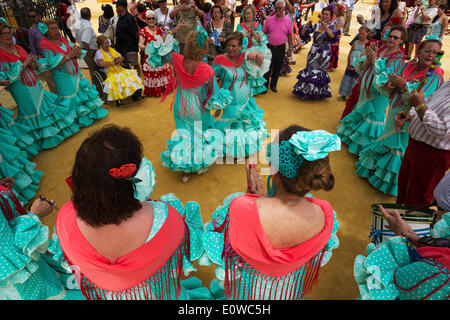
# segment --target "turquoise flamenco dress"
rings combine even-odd
[[[406,242],[403,237],[398,236],[387,239],[378,245],[370,244],[366,248],[367,256],[359,255],[354,260],[354,277],[360,293],[359,300],[448,300],[450,296],[450,266],[448,262],[448,254],[449,248],[439,248],[448,252],[443,255],[423,255],[422,248],[411,250],[411,244]],[[430,234],[432,238],[450,239],[450,213],[446,213],[435,225]],[[446,258],[447,263],[439,258]],[[418,250],[420,256],[416,256]]]
[[[41,46],[44,56],[39,61],[45,68],[51,70],[58,92],[58,102],[70,110],[67,116],[75,119],[76,126],[72,126],[72,134],[78,131],[80,127],[85,127],[89,126],[97,119],[103,118],[107,115],[108,111],[101,106],[105,103],[100,98],[95,86],[91,84],[83,75],[75,58],[67,62],[57,69],[57,67],[68,51],[68,47],[75,46],[61,37],[62,43],[60,47],[45,38],[41,39]],[[81,50],[81,60],[86,55],[86,50]]]
[[[382,135],[385,124],[385,111],[389,103],[389,99],[377,90],[376,86],[381,87],[385,85],[389,80],[386,74],[398,71],[404,65],[404,56],[403,52],[399,50],[388,56],[383,56],[378,58],[373,66],[369,66],[365,71],[361,69],[362,64],[366,61],[367,57],[365,54],[355,61],[355,69],[361,76],[361,88],[358,101],[353,111],[341,120],[341,125],[338,126],[337,133],[341,139],[348,147],[349,152],[359,155],[362,149],[368,144],[374,141]],[[366,177],[367,172],[358,172],[361,176]]]
[[[262,70],[265,70],[266,68],[270,68],[271,56],[271,52],[268,48],[268,41],[267,36],[262,30],[261,24],[254,22],[254,28],[255,32],[259,35],[261,41],[257,42],[253,39],[249,39],[247,35],[248,27],[244,22],[238,25],[236,30],[244,34],[243,47],[243,51],[247,52],[247,53],[255,51],[261,52],[265,55],[264,64],[268,64],[268,66],[264,66],[260,69],[254,69],[255,73],[250,74],[248,79],[250,86],[252,89],[253,97],[263,92],[267,91],[267,87],[265,85],[267,81],[264,76]]]
[[[35,169],[36,164],[28,160],[25,153],[17,145],[18,140],[11,132],[0,127],[0,178],[12,177],[15,182],[13,189],[22,205],[28,202],[36,193],[38,189],[38,185],[44,173]]]
[[[230,205],[235,198],[245,195],[244,193],[235,193],[228,196],[224,199],[223,204],[216,208],[210,221],[205,224],[205,229],[203,237],[204,253],[198,260],[199,265],[204,266],[208,266],[215,265],[215,273],[216,279],[212,280],[210,284],[210,291],[215,300],[225,300],[224,287],[224,282],[226,275],[226,262],[223,254],[225,243],[225,229],[217,230],[217,227],[222,225],[227,219]],[[339,223],[337,219],[336,213],[333,209],[334,220],[331,237],[325,247],[320,267],[326,265],[331,259],[333,250],[339,247],[339,240],[337,233],[339,227]],[[253,270],[253,266],[245,265],[240,267],[242,268],[241,276],[245,276],[245,286],[250,287],[254,278],[254,273],[245,271],[246,269]],[[274,299],[267,296],[271,296],[272,289],[268,279],[267,281],[268,286],[264,293],[259,299]],[[276,290],[275,296],[279,299],[283,296],[281,285]],[[248,296],[251,292],[247,292],[247,297],[245,297],[245,289],[243,296],[237,299],[253,299]],[[306,270],[301,267],[298,272],[302,273]],[[301,296],[302,292],[296,292],[296,296]],[[313,197],[309,192],[305,197]],[[258,289],[266,284],[260,283]],[[296,274],[300,279],[303,274]],[[292,277],[297,271],[290,274]]]
[[[179,262],[178,249],[167,261],[153,276],[149,277],[146,281],[156,286],[151,288],[153,299],[164,300],[211,300],[212,296],[208,288],[202,286],[202,281],[196,277],[188,277],[191,272],[198,271],[192,264],[204,253],[203,240],[203,236],[204,230],[201,215],[200,207],[196,202],[190,201],[184,204],[172,193],[162,196],[157,200],[146,200],[153,207],[154,218],[153,223],[146,242],[151,241],[163,227],[169,213],[168,205],[174,208],[184,219],[186,225],[189,230],[189,251],[184,254],[182,258],[182,269],[185,279],[180,281],[180,289],[178,298],[175,294],[174,285],[177,280],[175,277],[177,267]],[[109,300],[128,300],[133,299],[128,294],[100,289],[94,283],[89,282],[84,290],[91,300],[98,295],[96,299]],[[55,240],[49,248],[49,250],[53,255],[55,263],[58,264],[64,255],[55,231],[52,238]],[[170,279],[165,279],[160,277],[168,270]],[[86,285],[86,281],[82,275],[82,280]],[[142,296],[138,295],[138,299],[144,299]],[[146,290],[140,289],[142,294]],[[149,299],[149,294],[145,299]],[[131,291],[136,288],[130,288]]]
[[[54,255],[46,249],[54,245],[50,239],[48,227],[42,224],[39,218],[33,214],[25,214],[24,209],[18,209],[15,195],[9,192],[1,191],[0,196],[0,203],[3,211],[0,215],[0,300],[85,300],[80,291],[70,270],[63,264],[62,259],[54,260]],[[22,216],[18,210],[22,211]],[[9,219],[5,218],[9,215]]]
[[[406,85],[408,92],[402,95],[397,88],[392,92],[384,91],[381,87],[376,84],[378,90],[389,98],[389,109],[384,130],[379,138],[365,146],[359,155],[359,160],[356,164],[357,169],[356,173],[364,177],[367,177],[370,183],[376,188],[387,194],[397,196],[398,182],[398,175],[403,157],[408,144],[409,136],[408,130],[409,122],[405,124],[399,132],[396,132],[394,125],[394,118],[397,113],[404,110],[407,106],[406,101],[411,91],[419,86],[419,82],[417,80],[425,75],[426,70],[411,77],[410,75],[415,66],[414,61],[406,64],[399,70],[396,73],[403,76],[406,81]],[[429,96],[443,84],[442,69],[437,68],[424,87],[425,98]],[[385,71],[379,74],[384,78],[388,81],[389,68]]]
[[[44,89],[42,84],[38,79],[35,71],[28,67],[24,69],[22,63],[26,59],[26,52],[20,47],[16,45],[17,55],[13,54],[0,49],[0,80],[9,80],[8,89],[18,106],[18,115],[10,125],[16,133],[21,132],[27,132],[27,137],[31,137],[32,141],[25,142],[19,138],[20,142],[25,149],[28,157],[43,149],[50,149],[60,144],[64,139],[72,134],[73,120],[67,117],[68,109],[58,103],[56,95]]]
[[[159,35],[156,40],[149,43],[146,48],[149,65],[155,68],[169,62],[173,65],[177,81],[176,85],[177,89],[173,106],[173,113],[177,131],[173,137],[166,142],[166,150],[160,154],[163,165],[174,171],[181,171],[189,173],[203,173],[215,162],[217,158],[222,156],[222,140],[214,125],[214,118],[210,115],[210,110],[222,110],[231,100],[229,92],[219,88],[214,72],[206,63],[200,62],[193,75],[188,73],[183,69],[183,56],[177,53],[179,44],[170,34],[164,42]],[[173,88],[174,84],[169,84],[168,91]]]
[[[216,123],[216,128],[222,131],[224,139],[224,153],[227,157],[242,158],[258,153],[264,144],[264,140],[269,136],[263,120],[264,110],[258,107],[253,96],[253,90],[249,81],[250,77],[258,78],[267,72],[270,66],[270,58],[269,49],[262,53],[264,57],[264,63],[259,67],[253,60],[246,60],[247,55],[251,52],[256,51],[257,47],[253,47],[240,56],[238,65],[234,65],[224,55],[218,55],[211,65],[220,81],[221,87],[230,91],[232,99],[231,103],[225,108],[221,117]]]

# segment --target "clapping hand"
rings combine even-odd
[[[53,200],[49,200],[45,198],[40,196],[40,198],[35,200],[31,206],[30,210],[29,212],[38,216],[41,218],[43,218],[49,214],[56,208],[55,201]]]
[[[396,88],[401,85],[402,81],[403,81],[403,77],[402,76],[397,74],[392,73],[388,75],[389,80],[389,84],[391,88]]]
[[[13,190],[12,189],[15,184],[15,182],[13,178],[9,177],[1,179],[0,180],[0,185],[1,185],[9,189],[9,190]]]
[[[257,165],[250,162],[252,161],[248,158],[246,161],[247,184],[248,185],[247,189],[247,193],[260,195],[267,196],[267,190],[262,181],[262,179],[257,172],[256,166]]]

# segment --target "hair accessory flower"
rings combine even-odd
[[[38,23],[37,27],[40,32],[45,35],[48,31],[48,26],[45,24],[41,22],[39,23]]]
[[[341,145],[341,141],[337,134],[331,134],[324,130],[316,130],[314,131],[300,131],[293,135],[289,141],[289,142],[293,147],[296,154],[301,156],[309,161],[314,161],[323,158],[327,156],[329,152],[340,150]]]
[[[197,44],[200,48],[204,48],[205,44],[206,44],[206,40],[208,36],[207,32],[205,30],[202,26],[198,25],[197,26],[195,31],[198,32],[197,39],[196,37]]]
[[[390,20],[390,22],[394,25],[400,25],[402,23],[402,19],[399,17],[392,17]]]
[[[135,164],[126,164],[124,165],[123,165],[119,168],[113,168],[109,170],[109,173],[113,178],[118,179],[125,179],[129,178],[136,172],[137,168]]]
[[[156,175],[152,163],[148,159],[144,157],[141,161],[139,169],[135,176],[136,182],[134,182],[134,198],[140,201],[145,201],[149,199],[153,191],[154,187],[156,183],[156,178],[155,180]]]
[[[269,144],[266,152],[266,156],[272,167],[278,169],[283,176],[290,178],[297,176],[299,170],[304,161],[304,160],[313,161],[321,159],[327,156],[329,152],[333,151],[340,150],[341,142],[340,138],[335,134],[331,134],[323,130],[318,130],[314,131],[300,131],[295,134],[287,141],[283,141],[279,144]]]

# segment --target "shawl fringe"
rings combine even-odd
[[[221,226],[215,226],[215,232],[224,232],[225,245],[222,254],[222,258],[224,258],[225,270],[224,293],[227,299],[250,300],[300,300],[310,293],[312,289],[318,282],[318,278],[321,264],[325,251],[325,246],[312,258],[306,264],[291,272],[279,277],[275,277],[261,273],[243,259],[232,247],[230,243],[228,230],[229,220],[229,211]]]
[[[70,262],[65,254],[64,259],[69,265],[75,277],[76,281],[87,300],[165,300],[172,299],[172,293],[178,298],[181,291],[181,278],[183,266],[183,258],[185,254],[190,261],[190,254],[189,229],[185,221],[185,232],[183,240],[175,251],[165,264],[152,275],[140,283],[130,288],[120,291],[115,291],[105,290],[95,285],[95,283],[82,274],[77,267]]]

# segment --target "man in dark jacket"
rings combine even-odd
[[[116,28],[116,49],[121,55],[125,57],[127,63],[138,71],[138,74],[140,74],[140,70],[138,56],[138,37],[139,29],[135,20],[132,15],[128,12],[127,7],[127,0],[119,0],[115,3],[116,5],[116,10],[119,17]]]

